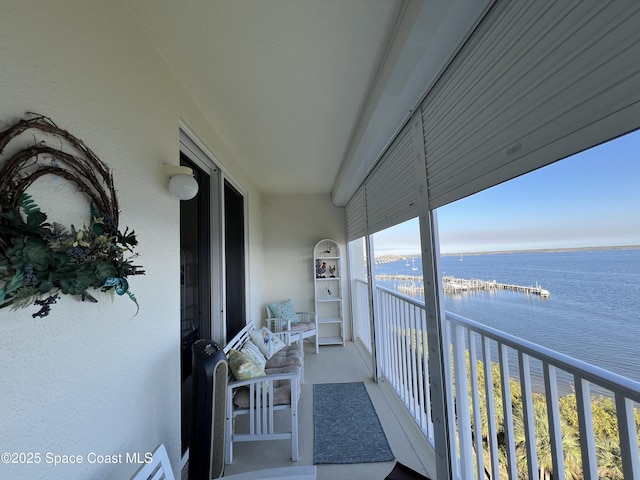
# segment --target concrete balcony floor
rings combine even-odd
[[[316,355],[311,344],[305,344],[305,382],[303,386],[299,406],[299,462],[291,462],[290,441],[280,441],[235,443],[233,463],[224,468],[227,475],[256,470],[296,465],[313,465],[313,383],[323,383],[364,382],[382,425],[393,453],[398,461],[425,475],[435,478],[435,452],[388,383],[374,383],[369,354],[358,342],[347,342],[345,346],[320,346],[320,353]],[[384,479],[396,462],[376,463],[341,465],[317,465],[317,480],[367,480]]]

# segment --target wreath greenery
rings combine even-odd
[[[43,317],[48,315],[59,294],[78,295],[84,300],[97,301],[87,290],[94,289],[126,295],[139,307],[135,295],[129,290],[127,276],[145,274],[139,265],[133,265],[134,248],[137,244],[135,233],[127,228],[122,233],[118,228],[118,205],[112,175],[107,166],[81,141],[56,125],[47,117],[33,116],[22,120],[0,133],[0,155],[13,139],[30,130],[46,138],[18,151],[5,161],[0,168],[0,307],[22,308],[34,304],[41,308],[32,317]],[[90,200],[90,222],[79,229],[47,222],[47,215],[40,210],[26,190],[37,178],[52,173],[73,182]],[[49,146],[53,141],[60,146]]]

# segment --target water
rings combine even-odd
[[[498,282],[529,286],[539,285],[550,292],[550,298],[542,300],[539,296],[507,291],[469,293],[453,296],[445,295],[445,308],[449,311],[638,381],[640,377],[640,249],[626,250],[613,249],[564,252],[511,253],[456,256],[444,256],[440,259],[443,275],[469,279],[494,280]],[[415,266],[405,260],[376,266],[376,273],[423,275],[420,262],[416,261]]]

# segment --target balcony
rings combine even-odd
[[[457,414],[449,419],[451,470],[453,478],[552,478],[597,478],[638,478],[640,461],[637,424],[640,384],[631,380],[485,326],[447,311],[445,315],[445,342],[451,353],[444,389],[448,393],[447,410]],[[378,374],[384,381],[373,382],[371,329],[365,282],[356,280],[354,287],[358,340],[343,347],[323,348],[318,356],[307,355],[307,382],[303,388],[300,421],[300,464],[313,464],[312,383],[365,381],[367,387],[392,449],[398,460],[425,474],[436,477],[435,443],[429,383],[429,342],[424,305],[419,301],[380,286],[376,288],[375,303],[379,320],[374,333],[378,341]],[[239,445],[234,463],[227,467],[227,474],[273,466],[288,465],[287,448],[274,442],[269,446],[251,444]],[[376,464],[346,465],[318,465],[318,478],[383,478],[392,468],[393,462]],[[618,438],[603,438],[595,422],[604,405],[609,407],[618,427]],[[603,442],[614,442],[618,458],[603,458]],[[566,416],[567,404],[573,413],[568,426]],[[456,382],[459,377],[468,381]]]
[[[433,448],[421,432],[389,384],[385,382],[374,384],[371,367],[371,358],[360,342],[347,342],[345,346],[322,346],[320,352],[317,356],[311,344],[305,345],[305,379],[299,404],[299,462],[292,463],[290,459],[290,442],[286,440],[269,442],[247,442],[234,445],[234,459],[232,464],[225,467],[225,475],[248,471],[294,465],[313,465],[313,383],[326,383],[363,381],[378,415],[393,453],[399,461],[424,474],[435,475],[435,461]],[[345,479],[358,480],[382,479],[392,470],[394,462],[345,465],[317,465],[317,478],[331,480]]]

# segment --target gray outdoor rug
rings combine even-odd
[[[314,464],[342,464],[384,462],[395,459],[363,382],[346,383],[313,384],[314,414]]]

